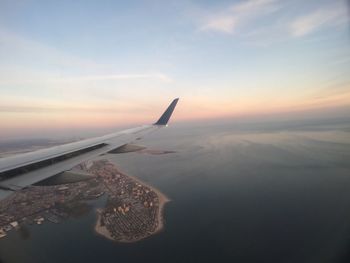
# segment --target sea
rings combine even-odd
[[[84,213],[55,224],[47,222],[41,225],[29,225],[9,232],[7,237],[0,239],[0,263],[93,262],[149,263],[162,262],[174,262],[300,263],[341,263],[350,262],[350,119],[336,119],[267,121],[237,122],[229,121],[201,123],[176,123],[137,142],[151,151],[135,152],[103,156],[115,163],[122,172],[136,177],[160,190],[171,200],[164,208],[165,225],[163,231],[141,241],[126,244],[113,242],[95,233],[94,228],[97,218],[96,209],[105,205],[106,196],[88,202],[90,208]],[[167,154],[152,154],[152,151],[169,151]]]

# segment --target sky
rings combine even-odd
[[[63,1],[0,0],[0,138],[53,130],[113,127],[154,122],[173,98],[181,97],[173,121],[209,120],[216,118],[230,118],[289,112],[315,111],[322,115],[324,111],[350,113],[350,37],[349,6],[346,0],[279,0],[185,1],[159,0],[137,1]]]

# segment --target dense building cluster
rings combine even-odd
[[[0,238],[5,236],[8,231],[18,228],[25,224],[41,224],[47,221],[54,223],[58,223],[64,219],[68,218],[73,214],[80,213],[76,210],[84,210],[84,206],[80,206],[85,200],[96,199],[106,193],[108,194],[107,202],[105,208],[101,209],[99,213],[99,220],[98,224],[106,229],[110,238],[117,241],[128,242],[135,241],[147,237],[156,231],[159,225],[160,207],[158,194],[150,188],[142,184],[136,180],[118,171],[116,167],[111,163],[105,160],[91,162],[88,166],[86,162],[78,167],[96,176],[96,178],[88,181],[56,186],[35,186],[24,189],[15,193],[9,197],[0,201]]]
[[[34,186],[18,191],[12,195],[5,199],[0,201],[0,237],[4,237],[8,231],[21,227],[22,225],[41,224],[47,221],[54,223],[58,223],[64,219],[69,218],[69,207],[75,203],[96,197],[96,191],[98,191],[101,196],[103,194],[101,187],[91,189],[92,185],[92,181],[88,182],[81,182],[67,185],[49,186]]]
[[[104,179],[104,183],[109,194],[108,200],[105,209],[100,211],[100,224],[107,229],[110,235],[114,240],[128,242],[135,241],[146,237],[155,232],[158,226],[159,198],[157,194],[148,187],[125,175],[117,171],[114,165],[110,163],[100,161],[97,165],[92,166],[89,171],[103,178]]]

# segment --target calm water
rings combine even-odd
[[[350,121],[299,123],[222,124],[197,126],[183,125],[174,125],[148,137],[141,143],[152,149],[173,150],[177,153],[162,155],[153,155],[136,153],[108,156],[125,172],[138,177],[158,188],[172,200],[165,208],[166,225],[164,231],[145,240],[132,244],[118,244],[96,235],[93,230],[96,219],[95,207],[103,206],[104,198],[91,203],[92,209],[83,217],[70,219],[59,224],[46,223],[40,226],[28,226],[25,232],[11,231],[8,237],[0,240],[0,262],[141,262],[297,262],[350,262]]]

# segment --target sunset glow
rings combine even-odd
[[[86,3],[79,5],[70,1],[51,4],[45,1],[2,1],[0,5],[0,100],[1,138],[49,130],[115,127],[154,122],[166,105],[175,97],[181,98],[174,122],[218,118],[228,118],[331,109],[335,115],[338,107],[343,112],[350,108],[350,77],[349,22],[346,1],[304,1],[250,0],[246,1],[145,1],[135,5],[122,1]]]

